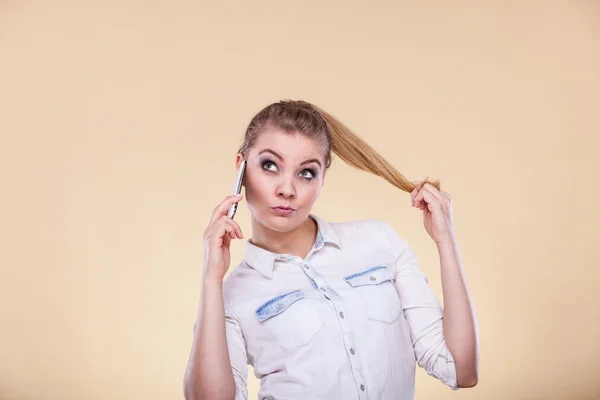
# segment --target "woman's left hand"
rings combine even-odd
[[[448,242],[453,242],[455,238],[452,217],[452,206],[450,194],[439,190],[429,183],[423,185],[423,181],[414,181],[415,188],[411,193],[411,205],[423,211],[423,220],[426,231],[430,235],[437,245]]]

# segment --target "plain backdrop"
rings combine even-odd
[[[432,175],[453,198],[455,227],[467,277],[477,311],[481,335],[481,373],[478,387],[453,392],[419,368],[416,383],[416,399],[600,399],[600,311],[598,159],[600,124],[600,4],[592,1],[357,1],[247,2],[157,1],[4,1],[0,2],[0,244],[0,398],[8,400],[131,399],[180,399],[200,294],[202,234],[214,206],[229,193],[235,173],[235,153],[250,118],[268,103],[288,98],[310,101],[335,114],[413,181]],[[422,223],[421,212],[411,207],[410,196],[377,177],[352,168],[335,158],[314,211],[331,222],[375,218],[387,221],[413,246],[436,294],[442,295],[438,254]],[[248,238],[250,232],[248,208],[242,202],[237,217]],[[232,244],[233,265],[243,258],[243,241]],[[250,369],[249,398],[256,399],[259,383]]]

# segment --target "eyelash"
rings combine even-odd
[[[303,176],[302,178],[310,182],[311,181],[316,177],[316,171],[310,168],[308,168],[301,171],[302,172],[309,172],[311,175],[311,177],[305,177]],[[271,172],[273,172],[266,168],[265,168],[268,164],[272,164],[276,166],[278,165],[273,161],[269,159],[266,159],[261,162],[261,167],[266,171]]]

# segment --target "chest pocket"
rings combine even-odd
[[[384,322],[390,324],[397,320],[401,312],[401,306],[399,297],[394,284],[395,280],[392,272],[386,266],[375,266],[364,271],[348,276],[344,278],[360,296],[365,306],[367,317],[369,319]]]
[[[258,307],[255,313],[258,319],[274,336],[280,346],[285,349],[290,349],[300,347],[308,344],[311,340],[320,330],[324,326],[324,322],[318,312],[310,303],[311,299],[305,298],[304,293],[300,290],[296,290],[273,298]]]

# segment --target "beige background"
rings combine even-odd
[[[454,393],[419,369],[416,399],[600,399],[600,360],[598,163],[600,91],[600,6],[598,2],[400,2],[373,0],[369,2],[240,2],[156,1],[36,2],[0,0],[1,259],[0,294],[0,399],[182,399],[182,385],[200,293],[202,232],[213,208],[231,189],[235,152],[249,119],[264,105],[282,98],[305,99],[328,109],[360,134],[413,181],[432,173],[453,196],[456,229],[481,328],[481,375],[478,387]],[[437,252],[408,196],[377,177],[349,168],[336,158],[314,212],[332,221],[377,218],[390,222],[415,249],[435,291],[442,296]],[[249,210],[242,204],[237,218],[249,236]],[[255,400],[259,382],[250,373],[250,398]],[[232,261],[241,261],[243,244],[235,241]]]

